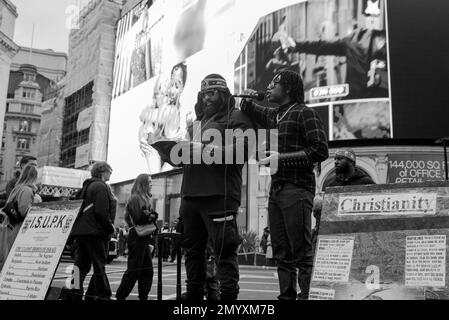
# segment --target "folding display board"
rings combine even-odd
[[[449,234],[449,183],[441,181],[409,184],[395,184],[328,188],[324,196],[320,229],[316,248],[310,294],[310,299],[351,300],[418,300],[449,299],[447,258]]]
[[[0,300],[44,300],[55,273],[82,201],[65,201],[58,202],[43,203],[32,207],[21,227],[0,274]]]

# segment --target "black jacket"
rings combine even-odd
[[[92,178],[86,180],[83,184],[83,188],[80,194],[80,198],[84,200],[77,218],[73,227],[72,236],[93,235],[107,237],[114,232],[113,222],[114,222],[116,210],[116,200],[107,184],[99,178]],[[84,208],[89,206],[90,204],[94,205],[83,213]]]
[[[151,211],[151,207],[145,203],[143,199],[137,195],[133,194],[130,198],[126,206],[126,210],[125,219],[126,223],[130,226],[139,225],[145,225],[150,223],[148,218],[143,211],[146,210]]]
[[[348,178],[346,179],[342,176],[341,175],[337,175],[335,179],[327,186],[329,187],[339,186],[356,185],[360,185],[375,184],[375,183],[368,175],[361,171],[356,168],[354,174]]]
[[[184,173],[181,191],[181,195],[189,197],[208,196],[221,196],[226,195],[236,201],[240,204],[241,199],[242,177],[242,172],[243,164],[193,164],[184,166]],[[252,124],[248,117],[239,110],[234,109],[230,113],[229,123],[226,122],[226,115],[216,118],[212,121],[203,129],[207,129],[211,128],[216,129],[224,135],[225,129],[240,129],[244,131],[248,129],[252,128]],[[245,162],[249,154],[244,154]],[[248,146],[245,142],[245,149],[248,150]]]
[[[225,156],[232,148],[235,162],[236,149],[241,149],[243,144],[243,149],[245,150],[244,161],[248,161],[249,151],[254,146],[248,146],[248,140],[239,135],[231,144],[225,145],[225,141],[221,141],[221,146],[222,164],[207,164],[203,163],[197,164],[182,164],[183,169],[183,180],[181,190],[182,197],[200,197],[223,196],[233,204],[232,206],[239,205],[241,201],[242,177],[242,173],[243,163],[237,164],[224,164]],[[254,128],[250,118],[240,111],[231,106],[228,112],[224,105],[219,112],[208,119],[196,109],[198,119],[201,119],[202,126],[201,128],[202,132],[208,129],[216,129],[222,134],[223,140],[225,140],[225,129],[240,129],[244,132],[249,129]],[[168,156],[175,143],[172,143],[165,148],[161,147],[157,148],[163,160],[171,163]],[[218,142],[211,139],[213,141],[202,141],[203,145],[208,145],[213,142],[215,146]],[[188,130],[191,140],[194,135],[192,125]],[[170,163],[173,165],[178,166],[180,165]]]

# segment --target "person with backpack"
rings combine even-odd
[[[113,169],[105,162],[96,162],[91,169],[91,174],[92,178],[86,180],[83,184],[83,188],[80,193],[80,197],[83,201],[77,218],[74,224],[71,235],[75,237],[77,243],[77,247],[75,253],[75,261],[74,265],[79,269],[80,275],[79,289],[72,291],[72,298],[76,300],[81,300],[84,292],[83,283],[92,266],[94,271],[85,296],[85,300],[104,299],[110,299],[112,294],[107,276],[105,272],[105,266],[107,262],[108,250],[108,245],[110,237],[114,232],[113,222],[115,217],[117,201],[110,188],[105,182],[109,181]]]

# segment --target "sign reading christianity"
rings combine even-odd
[[[436,193],[426,193],[414,194],[402,193],[400,194],[377,194],[354,196],[343,196],[339,197],[338,215],[371,215],[376,214],[387,215],[410,214],[435,214],[436,206]]]
[[[21,227],[1,272],[0,277],[0,300],[44,300],[48,289],[54,275],[67,240],[73,226],[78,210],[80,203],[78,200],[71,203],[65,202],[61,202],[50,204],[42,204],[31,209]]]
[[[319,234],[316,248],[310,292],[310,298],[317,300],[410,300],[449,299],[449,287],[447,274],[449,270],[447,259],[449,228],[449,183],[445,182],[430,181],[421,183],[376,185],[327,188],[325,193]]]

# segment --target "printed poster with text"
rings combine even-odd
[[[78,208],[60,210],[56,210],[40,207],[36,207],[31,209],[21,227],[2,270],[0,277],[0,300],[44,300],[69,235],[73,226],[78,210]]]

